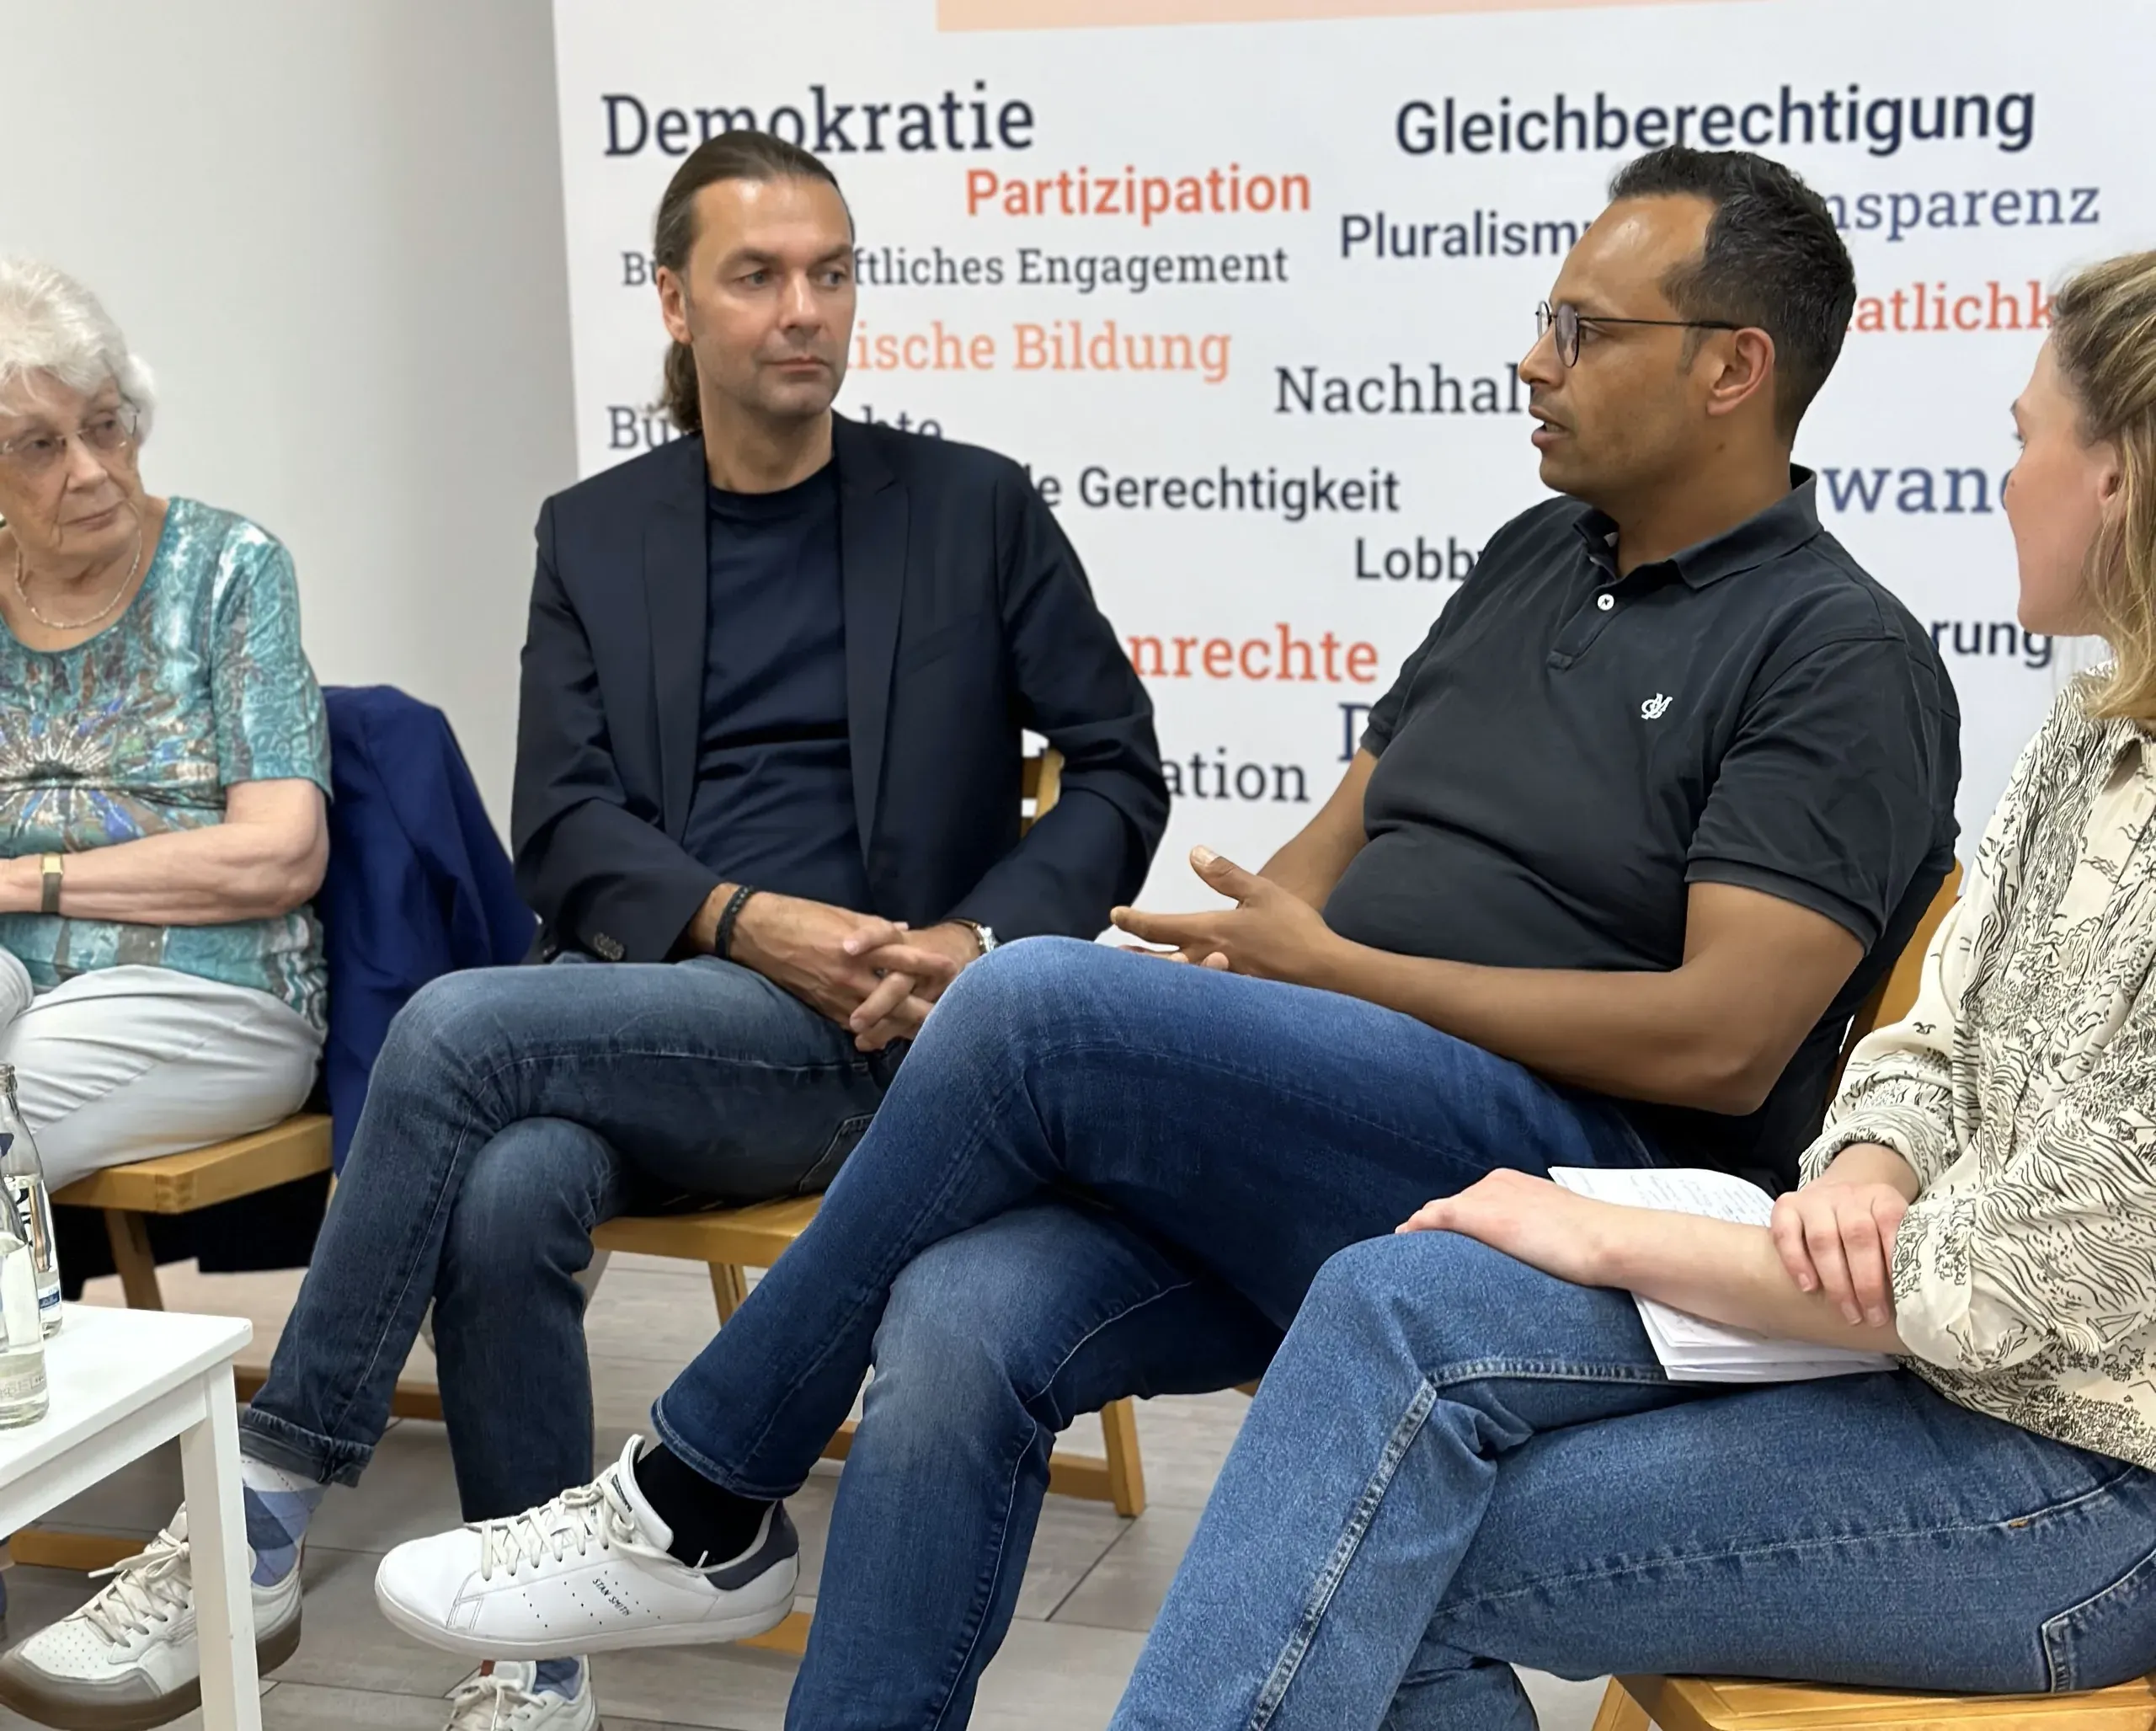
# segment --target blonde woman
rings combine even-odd
[[[1865,1042],[1770,1230],[1598,1203],[1504,1171],[1327,1264],[1269,1372],[1113,1723],[1118,1728],[1529,1731],[1534,1718],[1512,1665],[1563,1674],[1710,1672],[1954,1691],[2059,1691],[2107,1685],[2156,1667],[2156,253],[2096,266],[2059,293],[2051,337],[2013,414],[2025,446],[2005,494],[2020,558],[2020,619],[2032,631],[2106,637],[2116,667],[2068,691],[2022,759],[1979,849],[1963,900],[1932,945],[1915,1010]],[[1901,1370],[1744,1390],[1665,1381],[1629,1293],[1767,1334],[1897,1354]]]

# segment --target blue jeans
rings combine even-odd
[[[1907,1371],[1737,1390],[1665,1381],[1628,1294],[1572,1285],[1454,1234],[1426,1234],[1354,1246],[1327,1264],[1268,1372],[1114,1719],[1114,1730],[1534,1731],[1513,1664],[1581,1679],[1610,1673],[1737,1675],[1955,1691],[2044,1691],[2105,1686],[2156,1667],[2156,1475],[1955,1406]]]
[[[1054,1429],[1119,1395],[1217,1388],[1257,1374],[1326,1258],[1498,1165],[1640,1164],[1651,1157],[1620,1114],[1404,1017],[1346,996],[1181,967],[1065,940],[1034,940],[1001,949],[963,975],[926,1026],[870,1131],[833,1185],[815,1222],[654,1409],[654,1424],[675,1451],[714,1482],[752,1497],[784,1497],[799,1486],[873,1364],[863,1424],[841,1483],[818,1611],[787,1722],[822,1730],[963,1723],[979,1675],[1003,1635],[1032,1534]]]
[[[464,1515],[472,1520],[515,1513],[590,1477],[593,1418],[578,1274],[589,1264],[592,1226],[617,1213],[710,1198],[740,1202],[820,1188],[846,1157],[878,1108],[900,1054],[862,1055],[847,1033],[750,970],[708,959],[668,965],[598,965],[579,957],[547,967],[480,970],[443,977],[419,992],[393,1023],[312,1263],[263,1388],[241,1420],[245,1452],[327,1482],[355,1483],[387,1425],[393,1384],[432,1300],[441,1392]]]

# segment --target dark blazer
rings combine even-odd
[[[992,927],[1001,939],[1043,933],[1095,936],[1112,906],[1135,895],[1164,829],[1168,804],[1148,697],[1092,596],[1077,557],[1019,466],[988,451],[838,419],[835,426],[852,785],[874,913],[923,926],[958,916]],[[591,478],[546,501],[537,523],[537,568],[524,661],[512,836],[518,887],[542,920],[542,954],[578,947],[605,960],[664,960],[719,879],[680,846],[693,795],[707,645],[706,473],[702,441],[691,436]],[[1021,729],[1042,733],[1065,758],[1059,803],[1020,839]]]

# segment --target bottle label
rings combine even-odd
[[[41,1352],[44,1335],[32,1256],[26,1247],[0,1249],[0,1322],[4,1322],[8,1347],[17,1351],[35,1342]]]
[[[40,1307],[49,1323],[60,1309],[61,1290],[51,1215],[43,1185],[36,1178],[24,1174],[8,1174],[6,1180],[18,1216],[29,1235]],[[3,1133],[0,1133],[0,1141],[8,1141]]]
[[[20,1370],[0,1369],[0,1411],[21,1408],[35,1402],[41,1409],[49,1398],[47,1380],[41,1354],[33,1362]],[[15,1422],[27,1422],[28,1414]]]

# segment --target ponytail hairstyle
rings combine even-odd
[[[2156,723],[2156,250],[2116,257],[2079,273],[2057,292],[2052,307],[2052,340],[2055,361],[2080,410],[2084,441],[2114,442],[2120,451],[2122,477],[2120,510],[2098,532],[2089,551],[2083,580],[2101,634],[2116,658],[2112,670],[2091,694],[2088,712],[2094,717]]]
[[[836,178],[823,162],[804,148],[763,131],[738,129],[708,138],[683,161],[660,200],[654,224],[654,264],[683,275],[699,232],[695,198],[706,186],[726,180],[766,182],[787,179],[818,179],[838,190]],[[694,355],[687,343],[670,342],[663,366],[661,400],[658,405],[685,436],[702,433],[702,417]]]

